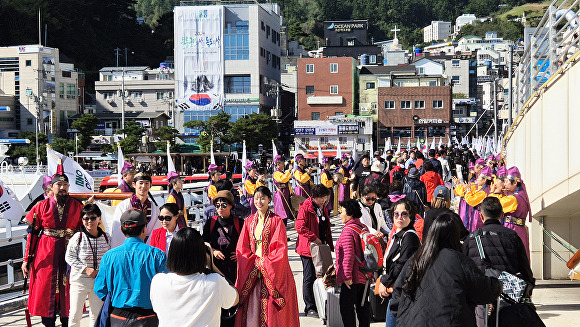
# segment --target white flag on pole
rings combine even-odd
[[[122,170],[124,166],[124,157],[120,143],[117,143],[118,149],[118,158],[117,162],[118,168],[118,187],[120,187],[122,183]]]
[[[321,165],[323,164],[323,157],[324,159],[323,154],[321,149],[320,142],[321,142],[319,138],[318,143],[318,160]]]
[[[210,144],[210,153],[211,151],[210,158],[210,164],[215,164],[214,152],[213,145],[213,139]]]
[[[432,142],[430,146],[430,149],[434,149],[436,148],[435,141],[435,137],[433,137]]]
[[[243,142],[243,149],[241,167],[242,165],[242,180],[244,180],[246,176],[246,171],[245,167],[247,159],[246,145],[246,141],[244,139]]]
[[[407,143],[407,147],[406,150],[409,151],[410,151],[411,147],[411,145],[410,136]]]
[[[274,161],[276,156],[278,156],[277,150],[274,140],[272,140],[272,160]]]
[[[9,220],[20,220],[24,214],[25,210],[20,202],[10,188],[5,185],[1,180],[0,182],[0,217]],[[43,176],[40,176],[41,181]]]
[[[340,143],[340,142],[339,140],[337,147],[337,151],[336,158],[340,160],[342,160],[342,151]]]
[[[357,146],[357,138],[355,137],[353,141],[352,159],[353,162],[356,162],[356,158],[357,158],[356,154],[357,148],[356,150]]]
[[[61,159],[62,161],[64,173],[68,177],[70,186],[69,191],[71,193],[92,193],[94,189],[94,182],[92,177],[76,162],[69,157],[61,154],[53,150],[49,147],[47,147],[47,157],[48,175],[51,176],[57,172],[58,160]]]
[[[168,167],[167,172],[169,175],[169,172],[176,172],[176,171],[173,160],[170,154],[170,143],[171,142],[167,141],[167,157]]]

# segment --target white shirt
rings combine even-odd
[[[172,273],[159,273],[152,278],[150,297],[153,309],[157,314],[159,321],[159,327],[184,327],[188,326],[203,327],[220,327],[221,308],[228,309],[234,305],[237,294],[236,289],[229,285],[225,278],[217,274],[196,274],[183,276]]]
[[[121,215],[132,207],[130,198],[124,200],[116,206],[113,222],[112,220],[111,224],[110,234],[111,236],[111,247],[114,248],[122,245],[125,240],[125,236],[122,232],[120,228],[121,225],[120,222]],[[153,230],[162,227],[158,219],[159,211],[156,205],[151,200],[151,219],[147,226],[147,236],[148,238]]]
[[[377,222],[377,229],[372,228],[372,220],[370,212],[369,213],[370,208],[366,207],[359,201],[358,201],[361,209],[362,215],[360,219],[361,223],[363,223],[368,229],[371,234],[376,234],[377,231],[385,232],[382,231],[389,231],[385,221],[383,211],[380,205],[376,202],[374,203],[373,208]]]

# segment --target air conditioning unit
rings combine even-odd
[[[135,102],[140,103],[144,102],[144,98],[137,98],[136,97]]]
[[[107,103],[111,104],[112,103],[115,101],[112,99],[107,99],[107,101],[106,99]]]

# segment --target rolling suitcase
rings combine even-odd
[[[327,299],[326,318],[327,318],[326,322],[328,327],[344,327],[341,314],[339,300],[340,302],[340,294],[336,286],[327,289]]]
[[[326,324],[326,308],[327,296],[327,292],[324,286],[323,279],[318,277],[314,282],[313,287],[314,296],[318,314],[323,324]]]

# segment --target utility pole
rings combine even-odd
[[[499,77],[497,77],[493,79],[493,107],[494,111],[493,122],[495,128],[494,131],[494,139],[497,143],[498,137],[498,121],[497,117],[498,113],[497,102],[497,82]]]
[[[509,83],[508,116],[508,128],[511,128],[512,122],[513,97],[513,84],[512,86],[513,80],[513,46],[510,46],[509,51],[509,73],[508,77],[509,79],[508,83]]]

